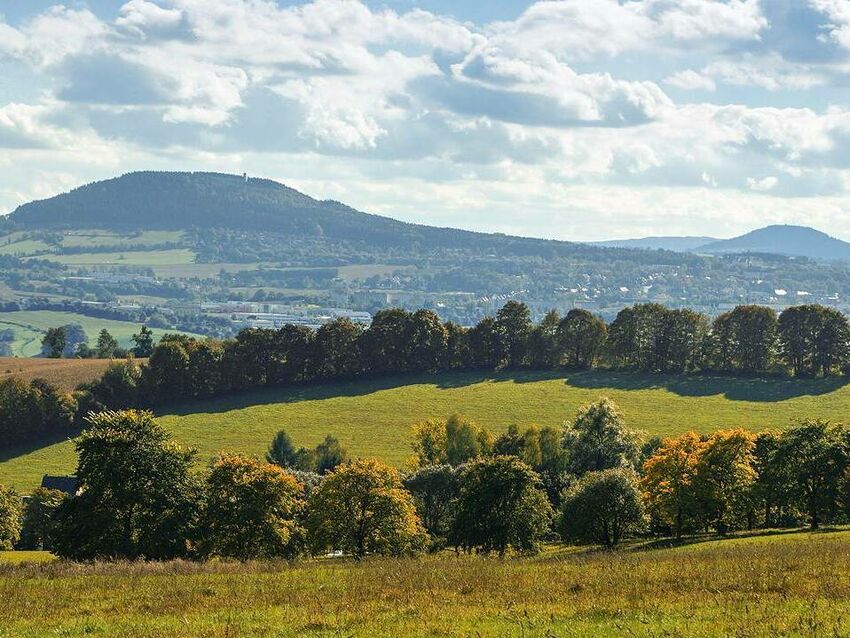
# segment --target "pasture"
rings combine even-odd
[[[850,414],[850,388],[842,378],[809,380],[647,375],[596,371],[579,373],[535,372],[483,374],[469,372],[269,389],[163,408],[157,415],[178,441],[198,449],[198,463],[204,464],[221,449],[263,456],[276,430],[287,429],[297,445],[314,446],[327,434],[337,436],[353,457],[376,457],[401,467],[412,453],[410,425],[425,418],[444,418],[457,411],[499,434],[510,424],[556,426],[573,417],[580,406],[606,395],[618,402],[629,425],[647,435],[674,435],[691,429],[705,432],[738,426],[756,430],[785,428],[792,422],[811,417],[842,421]],[[25,493],[38,485],[44,473],[72,473],[76,463],[73,443],[67,439],[3,451],[0,457],[0,484],[13,485]]]
[[[668,549],[649,542],[616,553],[554,546],[538,557],[498,559],[444,553],[415,559],[368,559],[360,563],[337,559],[306,560],[298,563],[126,563],[81,565],[50,562],[0,565],[0,587],[5,597],[0,609],[0,635],[33,638],[45,636],[114,636],[192,638],[200,637],[299,636],[405,637],[420,636],[628,636],[641,637],[674,636],[707,637],[847,636],[850,630],[847,602],[850,598],[850,531],[814,533],[797,532],[698,542]]]
[[[189,249],[135,250],[133,246],[128,246],[127,250],[112,252],[101,252],[66,254],[48,254],[44,258],[70,266],[109,265],[146,266],[180,265],[194,263],[195,253]]]
[[[12,343],[12,354],[21,357],[34,357],[41,353],[41,341],[48,328],[71,324],[81,324],[89,339],[90,345],[94,344],[101,329],[106,328],[118,341],[121,346],[126,348],[132,346],[131,336],[139,331],[140,325],[136,323],[91,317],[75,313],[51,311],[19,311],[0,313],[0,329],[12,328],[15,333],[15,339]],[[153,329],[155,338],[159,338],[169,330]]]

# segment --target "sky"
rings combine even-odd
[[[426,224],[577,241],[662,235],[731,236],[773,223],[805,224],[850,241],[850,0],[383,0],[0,0],[0,212],[89,182],[136,170],[209,170],[272,178],[320,199],[337,199],[361,210]]]

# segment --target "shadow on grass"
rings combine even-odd
[[[817,379],[806,379],[782,377],[738,377],[695,375],[671,375],[605,371],[567,373],[565,383],[572,387],[591,389],[643,390],[652,389],[664,389],[680,396],[693,397],[721,396],[731,401],[774,402],[805,396],[819,396],[832,393],[850,383],[849,377],[829,377]]]
[[[5,462],[36,451],[52,445],[70,440],[78,436],[83,430],[78,428],[74,428],[63,432],[65,433],[44,436],[29,442],[6,447],[0,445],[0,463]]]
[[[356,397],[369,395],[377,392],[417,385],[432,385],[439,389],[457,389],[485,382],[500,383],[504,382],[525,383],[564,379],[563,371],[519,371],[503,372],[481,371],[445,372],[437,374],[419,374],[372,378],[372,379],[301,384],[282,387],[270,387],[230,394],[225,396],[182,402],[161,406],[156,409],[157,416],[173,415],[182,416],[197,413],[219,413],[246,408],[252,406],[322,400],[344,397]]]
[[[668,375],[598,370],[582,372],[570,372],[562,370],[524,371],[460,371],[431,374],[414,374],[335,382],[298,384],[284,387],[268,387],[206,399],[179,402],[158,407],[156,414],[182,416],[197,413],[220,413],[254,406],[364,396],[381,391],[425,384],[441,389],[457,389],[485,382],[522,384],[564,379],[565,385],[576,388],[603,390],[637,390],[664,389],[681,396],[692,397],[721,396],[731,401],[776,402],[804,396],[820,396],[835,392],[850,383],[850,378],[834,377],[819,379],[802,379],[779,377],[736,377],[693,375]]]

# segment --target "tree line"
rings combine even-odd
[[[547,541],[601,544],[613,548],[629,537],[674,536],[711,532],[726,534],[734,530],[847,522],[850,517],[850,428],[814,420],[804,421],[782,432],[754,433],[738,429],[645,440],[627,425],[615,403],[605,398],[585,406],[561,427],[511,427],[498,437],[459,414],[444,420],[429,420],[414,425],[414,454],[405,473],[374,459],[349,459],[343,447],[331,436],[313,450],[296,449],[284,431],[271,442],[266,460],[228,453],[218,455],[203,472],[194,470],[195,451],[176,445],[148,411],[105,411],[88,417],[88,426],[77,442],[79,487],[75,496],[40,488],[24,501],[12,490],[0,487],[0,548],[49,549],[67,559],[286,559],[339,552],[358,558],[373,554],[397,556],[446,549],[480,553],[535,552]]]
[[[128,408],[150,408],[166,402],[204,398],[269,386],[456,370],[586,370],[597,367],[653,373],[711,372],[736,375],[787,374],[809,378],[850,372],[850,323],[840,311],[815,304],[789,307],[780,314],[765,306],[742,305],[711,320],[705,315],[686,309],[672,309],[656,304],[640,304],[622,309],[610,324],[584,309],[572,309],[563,317],[553,310],[535,325],[527,305],[511,300],[496,313],[468,329],[442,320],[431,310],[384,309],[376,313],[368,329],[342,317],[314,329],[290,324],[277,329],[244,328],[233,340],[198,339],[178,334],[166,335],[155,345],[152,332],[144,326],[135,336],[131,355],[148,360],[142,365],[130,359],[113,363],[98,381],[81,386],[67,402],[75,407],[77,427],[90,412]],[[26,391],[12,384],[0,390],[0,442],[21,442],[48,431],[64,435],[65,421],[30,421],[10,416],[6,394]],[[94,351],[111,356],[123,354],[109,333],[102,330]],[[62,331],[51,331],[48,352],[61,353],[65,345]]]

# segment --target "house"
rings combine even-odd
[[[41,486],[42,488],[58,490],[73,496],[78,494],[78,479],[74,476],[56,476],[44,475],[42,479]]]

